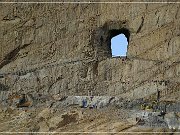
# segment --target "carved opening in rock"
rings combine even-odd
[[[111,30],[109,33],[109,34],[111,41],[110,40],[111,51],[112,57],[125,56],[127,56],[127,51],[129,39],[130,34],[128,30],[126,29],[121,29],[119,30]]]

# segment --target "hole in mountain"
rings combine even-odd
[[[110,34],[110,36],[111,42],[110,40],[111,51],[112,57],[127,56],[127,51],[128,47],[129,37],[130,36],[129,31],[125,29],[120,29],[122,30],[111,30],[109,34]]]

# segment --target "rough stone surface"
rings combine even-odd
[[[167,113],[169,114],[165,115],[165,119],[168,125],[169,129],[180,129],[180,120],[177,119],[179,119],[177,115],[178,114],[173,113],[175,112],[170,112],[172,113]]]
[[[138,4],[129,3],[123,4],[122,3],[116,4],[95,3],[87,4],[69,4],[65,3],[57,4],[15,4],[1,4],[0,21],[1,50],[0,61],[0,87],[1,85],[0,97],[1,101],[7,99],[8,95],[14,93],[20,94],[25,93],[32,94],[34,97],[36,93],[48,95],[52,96],[57,94],[64,95],[87,95],[88,91],[92,91],[93,95],[117,95],[130,98],[139,98],[148,96],[156,93],[158,88],[161,92],[161,97],[174,92],[179,91],[180,77],[179,51],[180,47],[180,35],[179,4],[169,4],[165,3],[157,4],[146,3]],[[118,30],[128,36],[129,41],[127,58],[123,58],[119,57],[115,58],[111,58],[110,39],[113,35],[113,30]]]
[[[83,131],[122,131],[128,129],[127,131],[157,131],[167,131],[163,128],[159,129],[135,127],[132,118],[130,123],[117,121],[111,117],[112,121],[104,116],[99,115],[86,118],[81,121],[79,117],[80,113],[69,113],[69,109],[54,116],[56,112],[50,110],[49,108],[82,105],[82,98],[86,96],[101,96],[93,99],[92,104],[97,104],[97,109],[104,109],[111,103],[115,103],[116,107],[128,109],[137,109],[140,105],[140,99],[157,100],[157,94],[159,90],[160,101],[173,102],[173,106],[168,106],[166,110],[170,111],[179,112],[180,86],[180,3],[174,3],[97,3],[0,3],[0,100],[1,104],[0,113],[0,118],[2,121],[0,131],[30,131],[75,131],[82,128]],[[127,38],[129,42],[128,46],[127,57],[112,57],[110,41],[112,37],[122,32]],[[16,110],[18,102],[22,99],[24,93],[28,104],[22,104],[29,109]],[[172,127],[171,119],[166,115],[169,128]],[[42,107],[45,109],[40,110],[36,110]],[[105,2],[102,0],[98,0],[98,2]],[[29,113],[33,110],[34,108],[35,112]],[[72,121],[68,119],[72,117]],[[112,96],[115,99],[111,100]],[[97,121],[92,121],[97,118]],[[7,122],[9,124],[2,124]],[[72,124],[74,127],[70,128]]]

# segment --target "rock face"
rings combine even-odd
[[[160,98],[179,91],[180,87],[180,65],[179,61],[180,55],[180,4],[171,4],[163,3],[159,4],[145,3],[138,4],[134,3],[121,3],[117,4],[97,3],[93,3],[89,4],[85,3],[60,3],[56,4],[40,3],[30,3],[26,4],[18,3],[1,3],[0,6],[0,91],[0,100],[5,101],[14,93],[18,95],[25,94],[29,96],[34,100],[38,101],[38,99],[47,96],[51,99],[55,95],[59,94],[61,96],[67,95],[70,96],[76,95],[77,96],[86,95],[90,92],[95,95],[121,96],[125,98],[135,99],[139,98],[148,97],[160,91]],[[110,40],[114,36],[123,32],[129,41],[128,48],[127,57],[112,57]]]

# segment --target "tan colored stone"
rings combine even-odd
[[[0,101],[7,105],[6,101],[10,92],[32,94],[33,99],[45,106],[45,102],[53,104],[50,100],[54,100],[59,102],[61,96],[74,95],[78,96],[87,95],[91,90],[93,95],[119,96],[128,99],[146,98],[154,94],[159,90],[164,94],[164,99],[168,100],[179,101],[178,95],[180,79],[180,70],[179,66],[180,50],[179,36],[180,32],[180,24],[179,20],[180,12],[179,4],[149,4],[118,3],[114,4],[110,3],[66,4],[29,3],[23,4],[20,3],[8,4],[1,3],[0,8],[0,74],[5,74],[10,73],[5,77],[0,77],[0,83],[8,87],[7,91],[0,88]],[[126,120],[130,123],[125,122],[117,116],[114,115],[115,111],[110,108],[110,112],[103,113],[104,110],[92,110],[74,111],[69,107],[55,113],[51,113],[51,108],[40,109],[32,113],[34,117],[31,116],[30,110],[19,112],[19,114],[14,114],[10,109],[8,114],[0,110],[0,116],[1,120],[0,127],[0,131],[25,131],[26,127],[33,127],[38,126],[40,132],[57,131],[87,131],[118,132],[122,131],[139,132],[163,132],[168,130],[132,126],[136,123],[134,118]],[[113,29],[119,30],[124,27],[130,31],[129,43],[127,55],[127,58],[112,58],[109,44],[108,33]],[[42,99],[45,94],[52,98]],[[107,101],[102,102],[102,106],[107,104]],[[125,114],[129,114],[128,110]],[[12,114],[15,115],[12,119]]]
[[[48,119],[50,117],[51,111],[49,108],[47,108],[43,109],[38,115],[37,118],[41,119],[40,118]]]
[[[43,122],[38,123],[39,128],[39,132],[48,132],[49,130],[49,128],[46,122],[43,121]]]
[[[180,29],[179,20],[180,8],[179,4],[173,3],[157,3],[159,4],[143,3],[139,4],[135,3],[96,3],[72,4],[65,3],[57,4],[33,3],[6,4],[2,3],[0,10],[0,73],[3,77],[0,77],[0,83],[9,87],[6,91],[0,91],[0,101],[6,101],[10,92],[21,94],[26,93],[33,95],[36,100],[38,94],[45,95],[53,95],[70,96],[75,95],[77,96],[88,95],[89,90],[94,95],[122,96],[128,98],[141,98],[150,96],[157,93],[157,89],[162,90],[167,98],[170,93],[178,92],[180,82],[179,75],[179,37]],[[129,43],[128,47],[127,58],[118,57],[114,58],[111,57],[110,37],[116,35],[110,35],[113,30],[121,31],[128,35],[124,30],[125,27],[129,33]],[[164,89],[168,90],[165,94]],[[58,96],[54,97],[59,100]]]

